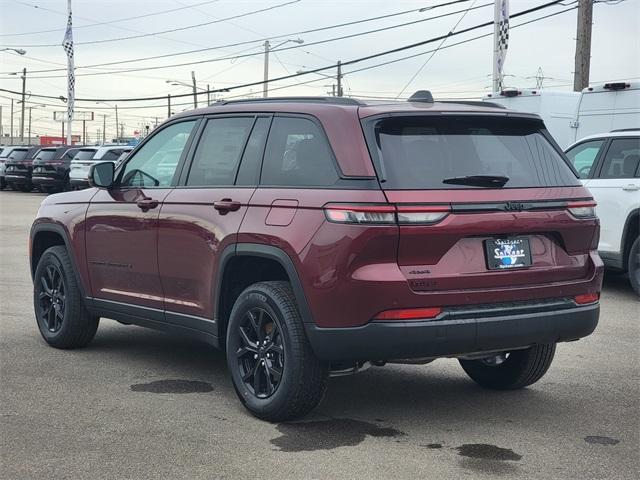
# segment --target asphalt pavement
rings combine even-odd
[[[103,319],[95,339],[85,350],[63,351],[48,347],[40,337],[33,314],[31,282],[28,269],[28,231],[43,195],[2,191],[0,199],[0,478],[5,479],[173,479],[266,479],[458,479],[462,478],[575,479],[634,479],[640,477],[640,302],[622,275],[606,275],[600,322],[595,334],[578,342],[559,345],[551,370],[534,386],[515,392],[494,392],[481,389],[468,379],[455,360],[439,360],[425,366],[401,365],[376,366],[358,375],[331,379],[327,396],[313,414],[297,423],[271,424],[257,420],[245,412],[236,397],[226,369],[224,356],[205,344]]]

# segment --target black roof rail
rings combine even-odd
[[[428,90],[418,90],[406,101],[413,102],[434,103],[434,100],[432,95],[430,91]]]
[[[640,131],[640,127],[636,127],[634,128],[624,128],[611,130],[610,134],[611,133],[623,132],[636,131]]]
[[[221,100],[213,104],[219,106],[231,104],[256,103],[322,103],[340,105],[345,105],[362,106],[366,104],[356,99],[347,97],[333,97],[311,96],[292,96],[290,97],[273,97],[248,99],[228,100]]]
[[[464,100],[439,100],[439,103],[443,103],[460,104],[464,105],[477,106],[494,108],[507,109],[507,107],[501,104],[493,102],[482,101]]]

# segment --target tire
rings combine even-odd
[[[26,192],[25,193],[33,191],[32,190],[32,186],[27,184],[22,184],[18,185],[18,189],[22,192]]]
[[[39,261],[34,277],[34,308],[37,324],[41,334],[45,341],[54,348],[69,349],[84,347],[94,338],[99,322],[99,318],[90,314],[86,309],[68,252],[64,246],[53,246],[45,251]],[[53,303],[57,303],[58,307],[53,308]]]
[[[629,253],[628,264],[628,274],[631,285],[637,295],[640,296],[640,237],[635,239],[632,245]]]
[[[498,364],[492,365],[485,360],[459,360],[462,367],[469,377],[484,388],[500,390],[508,390],[519,389],[531,385],[541,379],[547,371],[551,364],[555,353],[556,343],[537,345],[528,349],[509,352],[505,360]]]
[[[273,422],[287,421],[304,416],[319,404],[326,390],[328,378],[328,368],[316,358],[306,337],[303,325],[290,284],[282,281],[269,281],[252,284],[240,294],[233,307],[228,325],[226,343],[227,361],[237,395],[246,408],[256,417]],[[261,340],[269,343],[261,349],[255,344]],[[252,372],[252,376],[243,381],[243,376]],[[267,382],[267,372],[271,374]]]
[[[4,190],[5,189],[7,185],[4,179],[4,177],[0,177],[0,190]]]

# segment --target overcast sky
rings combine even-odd
[[[77,97],[112,99],[188,93],[189,87],[169,85],[167,79],[188,83],[194,70],[199,88],[221,88],[263,80],[263,54],[212,62],[208,60],[262,52],[264,39],[291,34],[271,41],[273,47],[290,38],[304,40],[303,44],[288,43],[279,48],[296,47],[270,55],[270,78],[357,58],[446,34],[456,26],[456,31],[493,20],[492,0],[477,0],[313,33],[299,34],[295,32],[442,4],[451,0],[380,1],[278,0],[251,1],[235,0],[172,0],[134,1],[73,0]],[[9,73],[27,68],[27,92],[66,97],[66,71],[66,57],[61,45],[66,23],[66,0],[0,0],[0,48],[13,47],[28,50],[24,57],[8,51],[0,52],[0,88],[21,90],[21,79]],[[577,10],[571,11],[511,30],[505,69],[507,86],[522,88],[534,86],[536,73],[540,67],[545,77],[543,88],[572,89]],[[598,84],[613,80],[640,80],[640,0],[612,1],[595,4],[591,64],[591,83]],[[420,89],[429,89],[439,98],[478,98],[490,91],[492,62],[492,36],[439,50],[403,92],[403,98]],[[392,64],[349,74],[353,70],[436,48],[439,42],[344,67],[344,95],[383,97],[396,97],[431,54],[426,54]],[[142,125],[164,120],[167,114],[166,100],[135,103],[118,102],[120,122],[124,122],[127,136]],[[273,83],[270,88],[292,86],[274,91],[273,95],[323,95],[330,91],[333,80],[314,74]],[[34,134],[57,134],[61,128],[52,119],[53,111],[66,109],[61,101],[31,99]],[[240,45],[153,60],[92,68],[78,67],[227,45],[244,42]],[[112,105],[77,102],[78,110],[92,109],[96,114],[107,114],[107,136],[113,136],[116,122]],[[317,42],[450,13],[459,13],[380,32],[313,45]],[[560,4],[513,20],[511,26],[569,8]],[[546,3],[550,0],[510,0],[511,14]],[[141,35],[210,22],[272,7],[266,11],[184,30],[148,36]],[[443,47],[493,31],[491,26],[447,39]],[[9,95],[0,92],[4,131],[9,132]],[[209,62],[183,66],[115,74],[119,70],[205,61]],[[251,94],[261,95],[261,85],[227,93],[227,97]],[[173,112],[193,107],[189,97],[174,100]],[[91,123],[88,134],[95,136],[102,120]],[[19,120],[19,110],[16,104],[15,128]],[[76,122],[73,133],[80,133],[80,124]],[[317,80],[304,86],[296,83]]]

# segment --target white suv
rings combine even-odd
[[[88,180],[88,176],[90,168],[93,164],[105,161],[112,161],[116,163],[123,153],[130,152],[133,147],[124,145],[104,145],[106,146],[84,147],[79,150],[71,161],[69,175],[69,180],[71,187],[75,189],[80,188],[85,188],[89,186]]]
[[[598,216],[601,222],[600,239],[598,249],[601,257],[607,267],[628,272],[631,283],[636,293],[640,296],[640,128],[620,130],[586,137],[568,147],[565,153],[580,175],[584,185],[588,187],[597,202]]]

